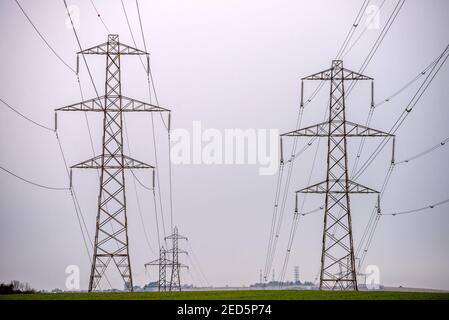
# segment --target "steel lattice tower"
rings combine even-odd
[[[160,248],[159,259],[154,260],[145,264],[145,267],[157,265],[159,268],[158,286],[158,290],[161,292],[163,291],[167,291],[167,285],[166,274],[167,276],[166,270],[168,265],[171,265],[171,261],[167,259],[167,251],[163,246]]]
[[[89,111],[103,113],[102,153],[93,158],[75,165],[70,168],[91,168],[100,170],[100,187],[98,199],[98,210],[96,220],[96,227],[93,257],[89,285],[89,291],[96,290],[111,261],[115,264],[128,290],[133,290],[132,273],[129,254],[128,237],[128,227],[124,169],[155,169],[150,165],[134,159],[124,154],[123,145],[123,112],[168,112],[170,110],[123,96],[121,92],[120,58],[124,55],[146,55],[148,60],[148,53],[121,43],[118,35],[110,34],[106,43],[78,52],[83,55],[90,54],[106,56],[106,70],[105,95],[60,108],[55,111]]]
[[[303,189],[296,191],[296,203],[295,214],[298,214],[298,193],[310,193],[325,194],[324,223],[322,245],[320,280],[320,289],[358,290],[357,283],[353,241],[350,200],[349,194],[356,193],[379,193],[374,190],[349,180],[348,172],[347,137],[383,137],[394,136],[388,133],[347,121],[345,107],[345,81],[374,80],[359,73],[343,68],[343,60],[334,60],[330,69],[302,78],[302,80],[311,80],[330,81],[330,100],[328,121],[286,133],[280,136],[295,137],[327,137],[327,171],[326,180]],[[301,92],[301,109],[303,106],[303,92]],[[378,211],[379,209],[379,194],[378,196]]]
[[[187,254],[187,252],[183,250],[179,249],[179,239],[186,240],[188,238],[179,234],[176,225],[173,229],[173,233],[165,238],[167,240],[172,240],[172,248],[166,252],[171,253],[172,257],[171,266],[172,266],[170,283],[169,287],[169,291],[181,291],[180,270],[182,267],[188,268],[188,266],[184,265],[179,262],[179,254]]]

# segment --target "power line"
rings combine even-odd
[[[80,51],[87,70],[89,75],[90,80],[93,87],[99,103],[103,109],[102,101],[99,96],[99,94],[92,75],[88,64],[83,52],[83,49],[81,44],[68,8],[66,1],[64,0],[64,5],[66,9],[66,12],[70,20],[73,31]],[[84,111],[84,116],[89,136],[90,144],[92,151],[93,157],[95,157],[95,153],[92,135],[88,118],[87,114]],[[78,73],[76,73],[77,81],[81,97],[81,101],[84,101],[84,97],[80,80]],[[100,180],[100,174],[99,169],[96,169],[97,175]],[[112,287],[106,274],[105,273],[105,278],[108,283]],[[109,224],[114,233],[114,228],[110,220]],[[107,203],[105,204],[105,208],[109,211]],[[116,243],[118,250],[119,248],[118,242]],[[75,194],[76,202],[79,204]],[[66,164],[67,170],[68,170],[67,162]],[[92,240],[91,242],[92,246],[93,246]],[[150,251],[152,250],[150,246]],[[62,147],[61,150],[62,153]],[[100,284],[97,285],[100,286]]]
[[[89,67],[87,61],[83,52],[83,49],[75,27],[67,5],[66,0],[63,0],[64,5],[66,9],[67,14],[70,20],[75,37],[85,65],[91,82],[98,100],[98,101],[103,109],[102,101],[99,94]]]
[[[70,192],[75,211],[82,235],[83,241],[85,245],[87,254],[90,262],[91,258],[82,226],[83,224],[86,231],[87,236],[92,246],[92,241],[89,235],[81,208],[73,186],[70,186],[70,188],[67,188]],[[67,66],[71,71],[77,75],[77,80],[79,87],[81,96],[83,96],[80,81],[78,76],[73,68],[69,66],[53,48],[48,42],[29,17],[24,10],[16,0],[16,2],[21,10],[34,29],[47,46],[57,58]],[[50,128],[42,125],[31,119],[25,116],[9,105],[2,101],[4,103],[12,110],[14,111],[25,119],[47,130],[55,132],[60,151],[65,165],[68,176],[70,176],[68,168],[62,148],[61,141],[60,143],[59,137],[56,131],[56,122],[55,125],[55,129]],[[89,132],[90,136],[90,129],[87,117],[86,116],[86,121]],[[106,275],[105,278],[109,285],[112,287]],[[67,14],[69,14],[66,3],[65,5]],[[92,148],[93,148],[92,138],[90,137]],[[72,23],[73,28],[73,20]],[[75,35],[76,33],[74,29]]]
[[[375,108],[389,101],[401,93],[429,71],[428,70],[434,66],[437,62],[439,57],[438,56],[435,60],[416,76],[411,80],[404,86],[381,102],[377,104],[372,105],[369,111],[367,119],[365,125],[367,127],[370,125],[374,115]],[[355,162],[350,176],[353,176],[358,168],[359,162],[361,158],[361,155],[363,151],[365,143],[365,138],[362,138],[359,144]]]
[[[299,155],[296,154],[297,138],[295,136],[290,159],[286,162],[290,164],[284,190],[284,194],[282,198],[281,211],[279,215],[278,222],[277,234],[273,241],[274,232],[274,224],[276,223],[278,206],[277,199],[275,202],[272,225],[269,240],[269,247],[267,251],[267,256],[266,260],[264,277],[266,278],[271,269],[271,265],[272,265],[276,248],[277,240],[279,236],[279,232],[282,221],[283,213],[285,207],[286,195],[289,189],[291,173],[294,159]],[[344,41],[337,54],[335,59],[338,59],[346,48],[350,41],[363,16],[363,12],[369,4],[369,0],[365,0],[359,10],[355,19]],[[321,81],[308,99],[303,104],[303,87],[301,84],[301,104],[298,116],[297,127],[298,128],[298,123],[302,121],[303,107],[310,103],[317,95],[324,85],[325,81]],[[317,138],[312,138],[309,142],[299,153],[300,154],[304,152],[314,141]],[[284,163],[280,163],[279,175],[283,174],[283,169]],[[278,183],[275,199],[278,198],[279,188],[281,187]],[[292,230],[297,228],[297,221],[295,228],[292,224]],[[326,114],[327,116],[327,109]]]
[[[443,140],[437,144],[429,148],[424,151],[417,154],[404,160],[398,161],[394,163],[394,167],[400,164],[407,164],[432,152],[439,149],[440,148],[446,146],[449,141],[449,137],[448,137]],[[325,207],[321,206],[306,212],[299,212],[300,215],[305,216],[321,211],[321,210]]]
[[[404,122],[440,70],[449,56],[449,44],[436,60],[435,64],[433,64],[428,75],[411,99],[392,127],[389,132],[394,134]],[[361,261],[360,259],[360,264],[362,264],[373,239],[375,231],[379,222],[381,215],[376,213],[376,208],[374,208],[369,221],[366,227],[363,235],[361,244],[358,249],[359,252],[367,234],[369,234],[367,242],[363,251]],[[367,161],[363,164],[361,169],[355,175],[356,178],[363,174],[374,160],[380,153],[389,141],[389,139],[383,139],[370,156]],[[394,165],[393,161],[388,172],[382,189],[385,189],[389,181]],[[431,148],[431,151],[428,150],[416,156],[420,157],[436,149]]]
[[[133,181],[135,194],[136,198],[137,206],[138,211],[141,222],[142,228],[143,226],[144,235],[147,245],[150,250],[150,251],[154,253],[154,251],[150,243],[149,238],[147,231],[144,221],[141,206],[140,199],[138,194],[136,180],[137,178],[135,174],[131,168],[131,172],[134,178]],[[127,127],[125,121],[124,121],[123,125],[126,137],[127,137],[128,137],[128,133]],[[131,149],[129,141],[129,139],[127,138],[126,141],[129,154],[131,155]],[[139,184],[143,184],[139,181]]]
[[[198,268],[197,268],[199,272],[198,272],[201,277],[199,278],[203,278],[204,281],[207,286],[210,287],[210,284],[207,278],[204,273],[200,263],[199,260],[194,252],[192,247],[190,243],[188,241],[187,244],[189,248],[189,253],[191,253],[193,259],[191,259],[191,264],[195,270],[195,265],[196,264]],[[186,255],[189,257],[190,259],[190,255]],[[195,264],[194,263],[192,262],[195,262]]]
[[[388,132],[391,134],[395,134],[407,118],[431,83],[432,83],[435,77],[439,72],[442,67],[449,56],[449,44],[442,53],[438,59],[436,64],[432,68],[426,78],[418,89],[413,96],[403,111]],[[388,137],[382,139],[382,140],[371,155],[369,157],[355,175],[355,178],[357,178],[367,170],[367,169],[384,148],[390,139]]]
[[[428,149],[413,156],[403,160],[396,162],[395,165],[403,164],[405,163],[409,163],[412,161],[422,157],[446,145],[449,141],[449,137],[448,137],[444,139],[444,140]]]
[[[336,60],[337,59],[341,56],[348,45],[361,20],[366,9],[370,2],[369,0],[364,0],[364,1],[361,7],[358,12],[353,24],[352,24],[348,33],[345,39],[336,56]]]
[[[13,107],[4,100],[1,98],[0,97],[0,101],[7,107],[18,115],[24,119],[37,126],[49,131],[54,132],[54,129],[44,125],[26,116],[22,113],[17,110],[17,109]]]
[[[273,214],[274,218],[274,224],[271,229],[269,241],[269,248],[267,254],[267,258],[265,268],[264,277],[266,280],[271,270],[274,259],[278,241],[284,213],[285,209],[285,206],[289,189],[293,167],[291,164],[288,168],[287,176],[285,181],[284,190],[283,194],[281,189],[276,191],[276,193],[282,194],[280,212],[278,213],[279,202],[275,202],[274,210]],[[301,126],[303,114],[303,106],[300,106],[299,112],[297,118],[296,124],[296,128],[299,128]],[[294,139],[292,148],[291,155],[295,154],[296,150],[297,144],[298,139]],[[281,162],[280,165],[282,167],[284,166],[283,162]],[[283,175],[283,167],[280,171]],[[281,183],[278,187],[282,188]],[[279,197],[278,199],[274,201],[279,201]],[[282,176],[281,179],[282,182]]]
[[[368,26],[374,19],[378,15],[380,11],[384,5],[386,1],[387,0],[383,0],[383,1],[379,7],[378,7],[377,11],[366,24],[363,30],[352,44],[349,48],[348,51],[343,54],[342,52],[341,60],[342,59],[344,59],[347,55],[355,46],[360,40],[361,38],[368,29]]]
[[[70,190],[70,194],[82,236],[86,251],[89,261],[91,261],[89,250],[83,228],[83,224],[86,231],[87,236],[92,246],[92,241],[89,235],[85,222],[83,214],[76,195],[75,190],[71,185],[67,190]],[[65,62],[61,57],[53,48],[45,38],[42,33],[38,30],[36,26],[32,21],[18,1],[15,1],[27,19],[39,36],[44,42],[51,51],[62,63],[68,67],[70,71],[76,74],[76,71]],[[37,122],[25,116],[10,106],[11,105],[6,104],[9,108],[25,119],[36,125],[45,129],[51,131],[55,132],[56,137],[62,157],[68,175],[69,177],[69,172],[65,158],[59,138],[55,127],[55,129],[50,128],[40,124]],[[82,96],[82,90],[80,85],[80,91]],[[110,284],[107,278],[106,279],[110,286]],[[79,76],[78,78],[78,84],[79,82]],[[4,101],[1,102],[5,103]]]
[[[67,12],[68,12],[74,34],[77,42],[89,75],[90,79],[95,90],[96,96],[97,94],[97,99],[100,103],[101,110],[103,107],[95,84],[84,54],[78,35],[74,26],[73,21],[68,10],[66,0],[63,1]],[[91,279],[90,283],[89,290],[98,285],[102,275],[101,274],[98,278],[96,273],[92,272],[96,265],[97,264],[92,264],[92,268]],[[131,284],[131,291],[132,289],[132,275],[129,269],[125,269],[125,273],[121,273],[122,277],[126,282],[125,278],[128,278]],[[121,268],[123,268],[123,263],[117,264],[118,262],[114,260],[115,264],[119,267],[119,271],[121,272]],[[114,229],[112,225],[112,221],[110,221],[111,226],[112,230],[112,234],[111,237],[115,237],[115,233]],[[100,258],[95,252],[95,263]],[[119,249],[118,241],[116,241],[117,249]],[[129,255],[127,253],[128,262],[129,266]],[[95,278],[96,284],[93,283],[93,278]],[[126,250],[128,250],[128,245],[126,242]],[[106,267],[109,263],[110,259],[106,263]],[[105,202],[104,207],[108,210]],[[111,197],[115,197],[112,194]],[[109,65],[107,69],[109,70]],[[95,245],[97,246],[97,242]],[[98,225],[97,230],[98,232]]]
[[[0,166],[0,169],[17,178],[22,181],[35,186],[38,187],[51,190],[69,190],[69,188],[65,187],[55,187],[41,184],[22,177],[5,168],[2,166]]]
[[[47,46],[58,59],[68,68],[74,73],[76,73],[76,70],[73,68],[66,62],[62,58],[53,48],[41,33],[37,28],[30,18],[26,12],[20,4],[18,0],[15,0],[16,4],[17,4],[24,15],[37,33]]]
[[[83,239],[89,258],[89,262],[92,263],[92,257],[89,252],[82,225],[83,225],[89,241],[91,246],[93,247],[93,242],[89,234],[88,229],[85,222],[84,215],[81,208],[75,189],[72,183],[70,185],[70,193],[79,224]],[[62,143],[56,130],[55,135],[66,172],[68,179],[70,179],[70,173],[69,168],[64,151],[63,150]],[[105,276],[106,282],[108,283],[111,289],[113,288],[106,274]]]
[[[149,94],[150,102],[152,98],[151,92],[151,88],[152,89],[155,99],[156,105],[159,106],[159,101],[156,90],[151,67],[151,59],[152,58],[148,57],[148,63],[146,73],[147,71],[147,80],[149,92]],[[139,5],[138,0],[136,0],[136,5],[139,23],[141,34],[143,41],[145,51],[147,51],[146,39],[144,34],[143,27]],[[165,121],[160,113],[161,122],[162,121],[166,129],[169,130],[169,125],[165,123]],[[132,34],[132,30],[130,26],[128,21],[128,25],[130,33]]]
[[[94,0],[90,0],[90,2],[92,5],[97,15],[97,16],[103,25],[109,35],[111,33],[109,29],[102,18],[93,1]]]
[[[160,183],[159,170],[156,170],[157,186],[158,184],[157,192],[161,214],[161,219],[164,236],[164,240],[165,242],[166,232],[164,215],[163,211],[162,198],[160,187]],[[155,135],[154,120],[153,114],[151,113],[150,118],[151,116],[152,128],[153,142],[155,158],[155,162],[156,168],[159,168],[159,164],[157,154],[157,148]],[[134,46],[138,47],[129,21],[129,20],[125,6],[122,0],[121,1],[121,5],[127,24]],[[147,75],[149,95],[151,100],[151,89],[149,81],[149,75],[150,71],[149,60],[148,65],[146,69],[139,55],[142,66]],[[140,9],[139,12],[139,21],[141,21],[140,16]],[[158,101],[156,101],[156,105],[159,105]],[[173,228],[173,224],[171,224],[171,229]],[[144,44],[144,48],[146,48],[146,44]],[[162,120],[162,116],[160,114],[161,118]]]
[[[376,108],[386,103],[390,102],[397,96],[408,88],[414,83],[422,77],[427,74],[427,73],[436,63],[441,55],[437,55],[439,56],[430,64],[417,75],[406,83],[405,85],[396,91],[392,94],[385,98],[381,99],[381,102],[374,104],[375,109]],[[292,162],[296,158],[302,155],[313,143],[318,138],[314,137],[309,140],[309,141],[300,151],[295,154],[293,158],[291,158],[286,162]],[[374,110],[371,108],[365,125],[367,126],[370,124],[373,114]],[[359,158],[361,154],[361,151],[358,151],[357,158]]]
[[[449,198],[435,203],[433,203],[433,204],[420,207],[413,209],[402,211],[393,211],[389,213],[381,213],[381,215],[389,215],[393,216],[407,214],[416,213],[424,211],[429,209],[433,209],[439,206],[449,203]]]
[[[372,235],[377,227],[380,217],[378,207],[377,208],[378,203],[376,203],[372,210],[370,217],[366,226],[363,233],[356,251],[356,257],[359,257],[360,252],[364,244],[365,248],[364,252],[366,252],[370,246],[371,240],[365,244],[366,238],[367,239],[371,239],[372,239]],[[381,201],[391,178],[393,172],[395,168],[394,164],[390,164],[389,169],[388,169],[381,188],[379,196],[379,202]]]
[[[139,5],[138,0],[136,0],[136,5],[138,16],[140,28],[143,41],[145,51],[147,51],[147,49],[145,37],[143,29],[143,26],[141,17],[140,13],[140,9]],[[149,64],[148,67],[149,69]]]
[[[381,33],[371,49],[368,55],[362,65],[359,72],[363,72],[367,66],[370,62],[389,30],[391,26],[395,20],[405,1],[399,0],[395,8],[390,16],[386,25],[381,32]],[[294,216],[292,224],[292,228],[290,233],[290,237],[289,241],[293,239],[294,235],[292,232],[296,232],[297,226],[299,219],[298,217]],[[315,140],[311,139],[309,143],[300,151],[300,153],[304,152],[313,142]],[[288,261],[288,257],[290,253],[290,249],[288,246],[286,257],[284,261],[284,270],[286,266],[285,262]],[[324,82],[323,80],[314,92],[315,96],[320,90]],[[336,56],[340,56],[344,50],[344,46],[347,46],[350,40],[345,44]],[[348,95],[356,83],[351,83],[352,87],[351,86]],[[359,148],[359,153],[361,153],[363,147],[363,143]],[[372,117],[372,112],[370,109],[370,117]],[[362,10],[365,3],[365,1],[362,6]],[[351,47],[348,52],[353,48]],[[295,158],[291,159],[291,161]]]
[[[299,225],[300,217],[306,215],[316,212],[320,210],[315,209],[310,212],[302,213],[304,208],[307,197],[307,194],[305,194],[302,203],[301,201],[301,206],[298,212],[294,212],[293,218],[288,241],[286,254],[284,260],[283,267],[281,271],[281,279],[280,277],[281,284],[284,280],[287,269],[290,255],[293,244],[294,239]],[[321,143],[321,139],[318,139],[318,143],[317,143],[314,155],[312,162],[312,166],[310,170],[308,179],[306,185],[310,185],[313,173],[316,165],[319,148]],[[324,122],[328,114],[327,108],[323,120]],[[328,102],[330,104],[330,98]]]
[[[357,251],[357,257],[366,239],[369,239],[365,245],[360,262],[361,265],[364,260],[373,239],[376,228],[382,215],[389,215],[387,214],[382,214],[378,211],[376,206],[375,206],[363,234],[359,247]],[[421,157],[445,145],[449,138],[447,138],[441,142],[441,143],[418,154],[408,159],[390,165],[387,175],[382,186],[381,198],[385,191],[390,179],[392,173],[397,164],[406,164],[413,160]],[[436,205],[429,205],[431,206],[410,210],[406,213],[410,213],[422,211]],[[404,212],[400,214],[407,214]],[[435,204],[439,206],[439,203]]]
[[[380,46],[384,40],[391,27],[395,21],[404,4],[406,0],[398,0],[396,5],[389,17],[387,21],[373,45],[358,71],[359,73],[363,73],[366,69],[368,65],[371,61]],[[347,91],[346,96],[348,96],[358,82],[357,80],[351,83]]]
[[[137,44],[134,37],[127,13],[123,0],[121,0],[121,3],[122,9],[124,13],[127,25],[130,32],[133,43],[136,48],[137,46]],[[139,55],[139,59],[145,72],[147,72],[147,69],[146,69],[144,64],[140,56]]]
[[[171,157],[171,153],[170,124],[171,123],[166,124],[161,114],[160,115],[161,119],[163,123],[167,130],[168,138],[168,162],[169,184],[169,192],[170,214],[170,221],[171,229],[173,230],[174,221],[173,210],[173,199],[172,174]],[[151,99],[151,88],[153,89],[154,97],[155,95],[156,105],[159,105],[159,102],[154,82],[152,73],[150,60],[148,60],[147,71],[147,78],[148,90],[150,101]],[[144,45],[145,50],[147,50],[146,40],[145,38],[138,0],[136,0],[136,6],[137,10],[140,29],[142,38]],[[153,114],[151,114],[152,127],[153,135],[153,139],[155,154],[155,158],[157,159],[156,151],[155,134],[154,127]],[[159,174],[157,173],[158,184],[159,182]],[[169,115],[169,122],[170,122],[171,112]],[[160,193],[158,197],[161,197]],[[131,27],[130,32],[132,33]],[[162,204],[161,209],[162,211]]]
[[[389,30],[391,26],[395,20],[405,1],[406,0],[399,0],[395,8],[389,18],[387,23],[382,30],[380,34],[362,65],[359,72],[363,72],[366,68],[370,62]],[[317,138],[313,137],[305,147],[297,154],[293,155],[289,161],[292,161],[298,156],[308,149]],[[291,232],[296,232],[297,226],[299,219],[294,217],[290,235],[291,243],[293,240],[295,234]],[[346,42],[342,47],[337,54],[337,57],[342,56],[341,55],[350,41],[350,38],[345,39]],[[357,23],[353,26],[357,26],[361,19],[360,12],[369,4],[364,2],[360,11],[356,19]],[[364,142],[364,138],[362,138],[362,141],[359,147],[358,156],[355,162],[358,162],[361,153],[363,148]],[[312,96],[316,96],[321,89],[325,81],[321,81],[320,85],[316,88]],[[369,117],[367,121],[367,127],[369,124],[370,120],[372,116],[373,108],[371,108]],[[350,84],[352,85],[346,95],[347,97],[354,86],[357,81]],[[291,248],[287,249],[286,259],[288,262],[288,258]],[[352,46],[347,52],[346,55],[354,47]],[[284,262],[284,269],[286,269],[285,260]],[[311,102],[311,99],[308,99],[307,102]],[[304,205],[304,200],[301,204]]]
[[[320,211],[324,209],[324,206],[321,206],[317,208],[309,211],[308,212],[300,213],[299,214],[303,215],[301,216],[306,216]]]
[[[130,170],[133,175],[135,179],[141,187],[145,189],[150,191],[154,190],[154,187],[149,187],[142,182],[137,176],[134,172],[133,170]]]
[[[344,51],[345,51],[360,23],[363,16],[363,14],[370,2],[370,0],[364,0],[361,7],[358,12],[355,19],[348,32],[340,48],[335,57],[335,60],[341,59]],[[305,106],[312,102],[324,86],[325,81],[320,81],[319,85],[316,88],[311,95],[306,101],[303,106]],[[345,55],[351,51],[352,47],[346,52]]]
[[[386,98],[382,99],[381,102],[378,103],[373,106],[376,107],[376,108],[384,104],[389,102],[394,98],[404,91],[408,88],[427,73],[437,62],[440,56],[439,54],[429,65],[413,78],[409,81],[402,87]]]
[[[383,28],[380,34],[371,48],[361,67],[359,69],[359,73],[364,72],[364,71],[374,56],[396,18],[404,3],[400,5],[401,1],[406,1],[404,0],[399,0],[395,8],[392,13],[391,13],[387,23]],[[317,138],[316,137],[312,137],[304,148],[294,156],[294,158],[298,157],[308,149],[313,143]],[[325,81],[321,81],[319,85],[315,90],[310,98],[307,100],[306,104],[312,101],[313,99],[319,92],[324,85]],[[358,81],[354,81],[350,86],[347,93],[345,94],[346,98],[350,93],[357,82]],[[363,149],[364,139],[363,137],[359,145],[360,153]],[[367,117],[369,117],[366,123],[368,126],[370,123],[370,117],[372,117],[372,114]],[[341,55],[340,50],[337,55],[336,60]],[[347,53],[352,49],[351,47]],[[360,22],[361,17],[358,21]],[[372,112],[370,109],[370,113]]]

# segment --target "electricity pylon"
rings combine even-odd
[[[154,260],[145,264],[145,267],[157,265],[159,268],[158,289],[160,292],[165,291],[167,291],[167,282],[166,278],[167,274],[166,270],[168,265],[171,265],[171,261],[167,259],[167,251],[163,246],[160,248],[159,259]]]
[[[350,180],[348,174],[347,137],[394,137],[394,135],[351,122],[346,120],[345,99],[345,81],[374,80],[369,77],[353,71],[343,68],[343,60],[333,60],[331,68],[303,78],[302,81],[311,80],[330,81],[330,100],[328,121],[289,132],[281,135],[281,137],[323,137],[327,138],[328,143],[326,180],[303,189],[296,191],[296,197],[295,214],[298,214],[298,193],[310,193],[325,194],[325,201],[324,224],[322,242],[320,281],[320,289],[358,290],[357,285],[356,271],[353,242],[350,201],[349,194],[358,193],[378,193],[378,202],[377,207],[380,211],[379,200],[379,192]],[[301,108],[303,108],[303,93],[301,88]],[[370,106],[374,107],[373,98]],[[303,88],[303,81],[300,87]]]
[[[295,284],[299,283],[299,266],[294,266],[294,280]]]
[[[179,254],[188,254],[186,251],[179,249],[179,240],[188,240],[186,236],[179,235],[177,227],[175,226],[171,235],[164,238],[167,240],[172,240],[172,248],[166,252],[172,254],[171,268],[172,266],[171,272],[171,276],[169,288],[169,291],[181,291],[180,270],[182,268],[188,268],[188,266],[184,265],[179,262]]]
[[[128,227],[124,169],[154,169],[153,166],[124,155],[123,144],[123,112],[169,112],[170,110],[123,96],[121,92],[120,58],[124,55],[146,55],[148,64],[148,53],[121,43],[118,35],[110,34],[106,43],[76,53],[83,55],[91,54],[106,56],[106,70],[105,95],[60,108],[55,111],[89,111],[103,113],[102,149],[101,154],[71,167],[72,168],[87,168],[100,169],[100,185],[93,256],[89,284],[89,291],[96,290],[111,260],[114,262],[127,288],[132,291],[133,285],[128,243]]]

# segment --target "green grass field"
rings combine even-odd
[[[225,290],[221,291],[195,291],[173,292],[141,292],[131,293],[127,292],[107,293],[96,292],[96,293],[62,293],[28,294],[0,295],[0,300],[95,300],[180,300],[184,299],[189,300],[449,300],[449,293],[411,292],[364,291],[354,292],[330,291],[300,290]]]

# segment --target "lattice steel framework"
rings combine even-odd
[[[167,291],[167,265],[171,265],[171,261],[167,259],[167,251],[163,246],[160,248],[159,259],[154,260],[145,264],[145,267],[150,266],[158,266],[159,273],[158,282],[158,289],[160,292],[165,291]]]
[[[106,43],[78,52],[82,55],[89,54],[106,55],[106,70],[105,95],[60,108],[55,111],[90,111],[103,113],[103,123],[102,150],[101,155],[75,165],[70,168],[94,168],[100,170],[100,187],[98,199],[98,210],[96,220],[96,227],[93,256],[89,285],[89,291],[96,290],[111,261],[115,264],[128,290],[133,290],[132,272],[129,254],[128,237],[128,227],[124,169],[154,169],[153,166],[124,155],[123,144],[123,112],[168,112],[170,110],[122,96],[121,87],[120,59],[122,55],[146,55],[148,60],[148,53],[121,43],[118,35],[110,34]]]
[[[171,276],[170,280],[169,291],[181,291],[180,268],[188,268],[188,266],[184,265],[179,262],[179,254],[187,254],[187,252],[183,250],[179,249],[179,240],[187,240],[187,237],[178,234],[178,228],[175,226],[173,229],[173,233],[165,238],[167,240],[172,240],[172,248],[166,252],[172,254],[171,269]]]
[[[345,81],[373,80],[372,78],[344,68],[342,60],[334,60],[330,69],[302,78],[302,80],[311,80],[330,81],[330,100],[328,121],[283,134],[281,137],[327,137],[327,173],[326,180],[303,189],[296,191],[296,203],[295,214],[298,214],[298,193],[312,193],[325,194],[324,223],[322,242],[320,281],[320,289],[358,290],[357,283],[353,241],[350,200],[349,194],[356,193],[379,193],[374,190],[349,180],[348,171],[347,137],[380,137],[393,136],[391,134],[346,121],[345,100]],[[301,107],[303,107],[302,98],[303,94],[301,91]]]

